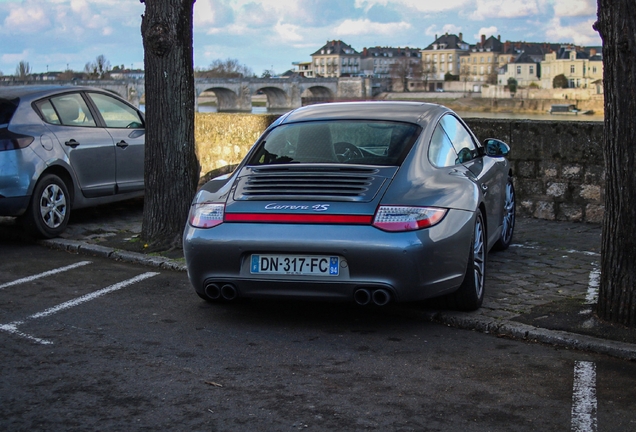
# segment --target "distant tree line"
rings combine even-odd
[[[213,60],[211,64],[206,68],[195,68],[194,74],[196,78],[257,78],[257,76],[250,67],[242,64],[236,59],[229,58],[224,60],[218,59]],[[272,69],[266,69],[261,73],[260,78],[270,78],[277,75]]]

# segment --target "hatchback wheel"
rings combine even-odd
[[[485,242],[485,227],[481,211],[478,211],[475,221],[474,229],[466,272],[464,279],[460,287],[456,292],[449,295],[447,299],[448,306],[454,309],[466,311],[477,310],[483,302],[485,282],[486,258],[487,254]]]
[[[512,178],[509,177],[506,187],[506,192],[503,212],[502,231],[501,236],[494,246],[494,249],[499,250],[506,250],[511,244],[515,226],[516,210],[516,197]]]
[[[57,176],[52,174],[49,174],[42,177],[36,186],[24,219],[25,227],[33,234],[39,237],[50,238],[56,237],[64,231],[68,222],[70,215],[70,198],[66,184]]]

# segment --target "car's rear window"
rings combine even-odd
[[[253,165],[262,165],[296,163],[336,163],[378,165],[399,165],[419,135],[421,129],[418,125],[407,123],[383,121],[340,120],[334,121],[306,122],[277,126],[259,144],[248,164]]]
[[[6,99],[0,99],[0,127],[6,127],[10,121],[17,108],[19,103],[19,99],[8,100]]]

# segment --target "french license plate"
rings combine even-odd
[[[251,274],[258,274],[304,275],[333,276],[339,276],[339,257],[335,256],[293,255],[272,255],[274,254],[258,255],[255,254],[251,256]]]

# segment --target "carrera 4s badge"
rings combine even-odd
[[[316,212],[323,212],[328,210],[330,205],[328,204],[316,204],[311,206],[307,205],[283,205],[275,203],[270,203],[265,206],[265,210],[312,210]]]

